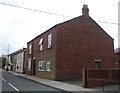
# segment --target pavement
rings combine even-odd
[[[9,73],[14,74],[14,75],[29,79],[37,82],[45,85],[60,89],[66,91],[87,91],[85,92],[90,91],[88,92],[93,91],[91,92],[103,91],[101,87],[91,88],[84,88],[81,86],[79,85],[81,84],[75,84],[77,85],[70,83],[57,81],[49,80],[50,79],[45,79],[34,76],[30,76],[25,74],[17,73],[10,71],[9,72]],[[112,87],[114,86],[110,87],[112,86],[108,87],[107,86],[108,90],[105,91],[109,91],[109,89],[114,88]],[[118,89],[114,90],[117,91],[118,91]],[[118,88],[117,85],[116,87]],[[105,88],[103,89],[105,90]]]

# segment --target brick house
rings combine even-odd
[[[115,68],[120,68],[120,48],[117,48],[115,51]]]
[[[34,75],[39,77],[51,79],[55,80],[70,79],[76,79],[81,78],[82,72],[82,68],[113,68],[114,60],[114,46],[113,39],[96,23],[89,15],[89,10],[87,6],[88,5],[83,5],[82,12],[84,14],[80,16],[67,21],[56,25],[36,37],[27,43],[27,67],[26,73],[30,75]]]

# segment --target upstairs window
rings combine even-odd
[[[39,42],[39,50],[42,51],[43,49],[43,38],[41,38]]]
[[[29,54],[31,54],[32,48],[32,44],[30,44],[29,47]]]
[[[52,38],[52,34],[49,34],[48,37],[48,48],[51,48],[52,47],[51,43],[52,44],[51,42]]]

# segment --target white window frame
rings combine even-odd
[[[51,61],[47,61],[46,64],[46,71],[51,72]]]
[[[38,66],[38,71],[45,71],[45,61],[39,61]],[[41,69],[40,70],[40,68],[41,68]]]
[[[48,36],[48,48],[51,48],[52,46],[52,41],[51,43],[52,39],[52,35],[51,32]]]
[[[28,70],[31,70],[31,58],[29,58],[28,61],[28,66],[27,64]]]
[[[39,42],[39,50],[42,51],[43,49],[43,38],[41,38]]]
[[[32,44],[30,44],[29,47],[29,54],[31,54],[32,48]]]

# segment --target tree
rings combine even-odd
[[[2,58],[0,56],[0,69],[2,66]]]
[[[6,58],[2,58],[2,67],[5,67]]]
[[[4,68],[5,66],[6,58],[2,57],[0,57],[0,68]]]

